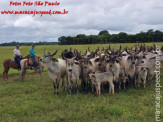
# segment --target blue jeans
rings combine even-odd
[[[14,59],[18,66],[18,69],[21,69],[20,62],[21,58],[18,56],[17,55]]]
[[[37,69],[36,59],[35,61],[35,56],[32,56],[31,59],[33,63],[35,69],[36,67]]]

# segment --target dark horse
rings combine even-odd
[[[5,61],[4,59],[3,65],[4,69],[3,74],[3,80],[8,79],[8,73],[10,68],[17,69],[18,69],[18,64],[17,66],[16,62],[11,59],[6,59]],[[30,55],[28,55],[24,57],[21,58],[24,59],[29,59],[30,57]]]

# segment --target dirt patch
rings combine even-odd
[[[26,73],[26,76],[36,75],[40,75],[39,74],[38,72],[34,72],[32,73]],[[8,75],[8,80],[9,78],[13,78],[20,75]],[[3,80],[3,77],[0,78]]]

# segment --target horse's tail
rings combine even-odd
[[[21,81],[23,81],[25,76],[26,70],[26,69],[28,66],[28,59],[22,59],[20,63],[21,63],[21,70],[20,75]]]
[[[3,61],[3,69],[4,67],[3,75],[3,79],[7,78],[8,80],[8,73],[10,66],[11,59],[7,59]]]
[[[11,59],[7,59],[3,61],[3,67],[5,68],[6,67],[10,67],[10,65]]]
[[[25,68],[28,67],[28,60],[25,60],[24,65]]]
[[[28,66],[28,62],[27,64],[28,59],[23,59],[20,61],[21,69],[21,70],[25,70]]]

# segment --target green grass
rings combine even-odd
[[[10,70],[9,75],[16,74],[16,76],[6,81],[0,80],[0,122],[7,121],[11,122],[24,121],[32,122],[39,121],[66,121],[70,122],[77,121],[87,122],[91,121],[104,122],[108,121],[119,122],[151,122],[155,121],[155,86],[148,83],[145,91],[142,87],[139,89],[132,88],[124,90],[117,92],[113,95],[108,96],[107,92],[102,92],[102,95],[97,97],[95,94],[89,93],[85,93],[81,92],[77,95],[74,88],[73,93],[70,97],[67,91],[63,91],[59,88],[59,95],[54,95],[54,91],[51,79],[48,76],[47,72],[43,72],[43,81],[41,82],[39,78],[39,75],[29,76],[26,77],[25,82],[19,82],[19,72],[15,70]],[[74,46],[36,46],[36,53],[39,55],[43,55],[43,49],[46,47],[47,51],[53,51],[57,48],[60,49],[56,57],[58,58],[62,50],[69,47],[76,48],[80,50],[87,49],[88,45],[72,45]],[[12,58],[12,51],[15,47],[0,47],[0,57],[2,57],[0,61],[1,64],[4,59],[8,58]],[[26,56],[30,47],[20,47],[21,53]],[[102,47],[107,45],[89,45],[91,49],[95,49],[98,46]],[[161,85],[163,86],[162,80],[163,78],[163,69],[161,72]],[[163,117],[163,112],[162,107],[161,110],[161,117]],[[120,45],[119,44],[113,46],[116,48]],[[162,99],[161,101],[161,106],[163,106]],[[160,94],[163,95],[162,89]],[[132,45],[131,43],[126,45]],[[3,66],[0,66],[1,70]],[[2,75],[2,70],[0,72]],[[161,45],[160,43],[157,45]]]

